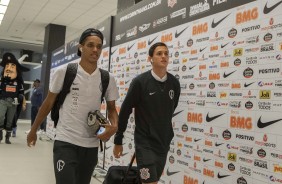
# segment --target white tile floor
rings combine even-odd
[[[4,184],[8,183],[13,184],[55,184],[54,174],[53,170],[52,151],[53,141],[42,141],[38,140],[36,146],[31,148],[27,147],[26,142],[26,135],[24,132],[29,129],[30,126],[29,121],[24,121],[18,120],[18,126],[17,137],[11,139],[12,144],[10,145],[5,144],[4,140],[1,141],[0,146],[0,184]],[[90,184],[100,184],[102,183],[93,177]],[[4,135],[5,137],[5,130]]]

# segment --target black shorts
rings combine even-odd
[[[56,180],[56,184],[88,184],[90,183],[93,172],[98,160],[98,147],[92,148],[86,148],[78,146],[65,142],[59,141],[55,141],[53,149],[53,156],[54,168]]]
[[[167,153],[157,153],[149,149],[141,148],[136,148],[136,157],[137,165],[140,175],[140,177],[143,183],[147,183],[159,181],[166,163]]]

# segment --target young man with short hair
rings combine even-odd
[[[111,125],[106,125],[106,131],[100,135],[96,135],[96,131],[91,124],[87,121],[89,112],[93,112],[100,109],[101,103],[102,88],[101,75],[97,65],[98,60],[102,51],[103,41],[103,34],[97,29],[90,28],[84,31],[81,36],[79,41],[78,56],[81,56],[78,67],[76,76],[71,86],[70,92],[68,93],[64,102],[59,111],[59,120],[56,129],[56,134],[53,151],[53,158],[56,181],[56,184],[89,184],[91,179],[92,174],[98,160],[98,152],[99,140],[106,141],[117,131],[118,117],[115,105],[115,100],[119,98],[117,87],[113,76],[110,75],[109,84],[105,94],[107,105],[108,115]],[[50,85],[49,91],[47,96],[40,108],[34,123],[27,138],[27,143],[29,147],[35,145],[37,137],[36,132],[41,123],[46,117],[52,108],[58,93],[62,90],[63,82],[67,66],[58,68],[53,75],[53,79]]]
[[[135,108],[134,112],[136,125],[134,135],[135,148],[137,165],[142,183],[157,184],[162,174],[166,162],[167,154],[169,150],[171,141],[174,135],[171,121],[173,116],[174,111],[177,107],[180,94],[180,83],[173,75],[167,72],[167,67],[169,63],[169,54],[168,47],[162,41],[150,46],[148,60],[152,65],[152,70],[146,72],[134,78],[130,85],[128,92],[122,105],[119,115],[119,119],[118,130],[115,136],[114,144],[115,143],[113,152],[115,157],[118,158],[122,155],[123,149],[122,143],[123,133],[126,129],[129,117],[132,112],[132,108]]]

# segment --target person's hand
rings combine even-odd
[[[117,127],[110,124],[109,124],[102,125],[105,127],[105,129],[104,133],[103,133],[99,135],[97,135],[97,139],[98,138],[105,142],[109,140],[111,137],[111,136],[115,134],[117,130]]]
[[[22,111],[25,111],[26,109],[26,105],[24,103],[22,106]]]
[[[31,130],[28,134],[27,137],[27,146],[32,147],[30,146],[35,146],[37,140],[37,136],[36,131]]]
[[[121,154],[122,156],[123,150],[123,146],[121,145],[114,145],[113,154],[115,158],[120,158]]]

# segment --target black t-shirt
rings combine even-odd
[[[19,94],[24,94],[24,91],[23,84],[16,79],[10,80],[3,80],[3,77],[0,82],[0,98],[2,99],[10,97],[11,98],[19,97]]]
[[[174,135],[171,121],[175,108],[177,107],[180,93],[180,83],[174,76],[167,72],[167,80],[164,82],[157,81],[152,75],[150,70],[144,73],[138,76],[131,82],[128,92],[120,110],[118,131],[115,137],[115,144],[122,144],[123,133],[126,129],[129,117],[132,112],[132,108],[135,108],[135,124],[136,124],[134,136],[136,147],[150,148],[157,152],[167,152],[171,141]]]

